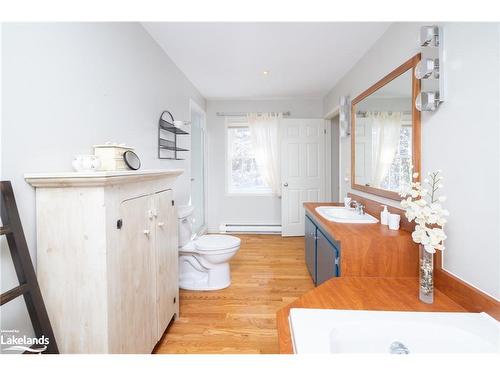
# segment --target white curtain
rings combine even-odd
[[[402,112],[367,112],[366,117],[370,119],[372,132],[372,182],[374,187],[379,187],[386,176],[393,161],[399,145],[400,133],[402,125]]]
[[[281,181],[280,158],[280,135],[279,123],[282,117],[282,114],[256,114],[252,113],[247,115],[248,119],[249,127],[257,165],[265,183],[270,187],[274,195],[281,197]]]

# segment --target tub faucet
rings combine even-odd
[[[408,348],[402,343],[398,341],[395,341],[391,343],[389,350],[390,354],[409,354],[410,352]]]

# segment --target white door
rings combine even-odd
[[[194,221],[193,226],[193,232],[198,233],[203,232],[206,228],[206,166],[206,125],[205,114],[201,108],[194,102],[190,102],[191,110],[191,163],[191,204],[194,208],[193,217]]]
[[[154,234],[153,218],[151,214],[151,196],[143,196],[122,202],[120,208],[120,217],[122,221],[120,232],[119,271],[120,295],[121,302],[120,315],[114,318],[120,320],[121,353],[139,353],[143,354],[150,353],[156,342],[157,328],[156,324],[155,261],[153,244],[154,240]]]
[[[302,202],[316,202],[325,200],[325,119],[283,119],[282,124],[281,164],[282,176],[282,236],[304,236],[304,221],[305,213]]]
[[[372,179],[371,176],[372,164],[372,142],[371,125],[368,119],[363,117],[356,117],[355,136],[356,147],[355,164],[355,169],[356,173],[354,183],[361,185],[369,186]]]

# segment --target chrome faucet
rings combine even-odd
[[[350,203],[350,206],[351,208],[354,203],[354,207],[356,211],[359,215],[364,215],[364,209],[366,207],[362,204],[354,200],[353,199]]]
[[[398,341],[395,341],[391,343],[389,350],[390,354],[409,354],[410,352],[408,348],[402,343]]]

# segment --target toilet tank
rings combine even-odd
[[[179,247],[185,246],[191,239],[193,234],[192,229],[192,215],[195,207],[189,206],[178,206],[178,233]]]

